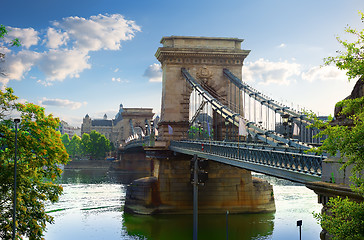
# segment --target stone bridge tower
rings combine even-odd
[[[227,68],[236,76],[241,78],[243,62],[250,51],[241,49],[241,44],[244,39],[230,38],[196,37],[173,36],[162,38],[161,43],[163,46],[158,49],[155,55],[157,59],[161,62],[163,74],[162,95],[161,118],[159,125],[159,134],[163,140],[178,140],[184,137],[189,127],[189,111],[190,97],[192,89],[184,78],[181,73],[181,68],[186,68],[189,72],[210,94],[218,99],[224,104],[233,110],[242,113],[241,109],[233,109],[237,105],[231,106],[232,102],[238,103],[238,90],[223,74],[223,69]],[[173,130],[173,134],[169,134],[168,129],[168,124]],[[215,128],[221,124],[215,121]]]

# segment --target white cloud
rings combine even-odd
[[[39,65],[40,70],[45,74],[47,81],[57,81],[55,80],[62,81],[67,77],[74,78],[78,78],[81,72],[86,69],[90,69],[91,65],[88,62],[90,56],[83,52],[78,50],[68,50],[50,49],[44,56],[40,62]]]
[[[54,85],[53,84],[53,83],[48,81],[38,80],[37,79],[37,83],[38,83],[46,87]]]
[[[19,28],[7,27],[8,33],[5,37],[5,40],[9,42],[13,39],[17,37],[20,41],[22,46],[28,49],[32,46],[35,45],[37,45],[39,40],[38,34],[37,30],[36,32],[33,28],[25,28],[23,29]]]
[[[105,15],[100,14],[96,16],[92,16],[88,19],[80,17],[72,17],[64,18],[59,22],[54,22],[53,25],[68,33],[69,37],[74,41],[74,47],[83,51],[96,51],[101,49],[110,50],[120,50],[122,41],[131,40],[134,36],[136,32],[140,31],[140,27],[133,21],[127,20],[120,14]]]
[[[54,49],[67,44],[67,41],[69,38],[68,34],[66,32],[62,32],[53,28],[48,28],[47,33],[47,47],[52,48]]]
[[[38,83],[48,86],[52,85],[51,81],[62,81],[66,78],[78,78],[83,70],[91,68],[89,52],[103,50],[119,50],[123,41],[131,40],[134,36],[136,32],[140,31],[140,27],[133,21],[127,20],[120,14],[106,15],[99,14],[88,19],[79,17],[71,17],[65,18],[60,21],[53,22],[53,27],[48,28],[45,37],[42,42],[50,49],[43,52],[30,51],[26,52],[24,51],[8,56],[10,51],[16,51],[17,49],[12,50],[6,49],[6,63],[1,69],[7,69],[7,76],[0,76],[0,82],[5,86],[9,80],[18,80],[22,79],[24,74],[28,72],[31,68],[35,66],[45,74],[45,80],[39,80]],[[22,47],[29,48],[30,46],[37,45],[39,40],[38,32],[31,28],[22,29],[9,27],[8,40],[17,37],[21,40]]]
[[[286,46],[286,44],[282,43],[277,47],[280,48],[285,48]]]
[[[159,64],[153,63],[155,64],[150,65],[145,71],[143,75],[145,77],[149,78],[149,82],[162,82],[162,72],[161,65]]]
[[[334,66],[327,66],[321,67],[317,66],[311,68],[306,72],[302,73],[302,79],[306,80],[310,82],[317,81],[331,81],[336,80],[347,81],[348,77],[346,76],[346,72],[340,70]]]
[[[120,78],[111,77],[113,78],[111,79],[113,82],[128,83],[129,83],[129,80],[124,80]]]
[[[116,68],[114,71],[115,73],[119,71],[119,68]]]
[[[5,61],[1,62],[0,63],[0,67],[1,71],[5,73],[5,77],[4,75],[0,75],[0,83],[2,83],[4,87],[8,82],[10,80],[19,80],[23,79],[25,74],[30,71],[30,70],[37,62],[42,56],[42,54],[32,51],[26,50],[22,50],[16,54],[6,55],[6,57]]]
[[[84,105],[87,105],[87,102],[82,102],[84,103],[78,102],[76,102],[65,99],[50,99],[43,97],[44,98],[40,101],[39,102],[40,105],[45,106],[49,106],[62,107],[69,108],[73,110],[78,109]]]
[[[254,62],[248,62],[243,68],[243,81],[254,81],[260,84],[271,84],[288,85],[298,77],[301,73],[301,68],[300,64],[295,63],[291,63],[287,61],[272,62],[261,58]]]

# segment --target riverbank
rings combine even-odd
[[[103,169],[107,170],[109,169],[112,162],[111,161],[103,160],[70,160],[68,164],[64,166],[64,169]]]

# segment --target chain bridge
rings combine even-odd
[[[167,41],[171,39],[163,39],[167,46],[158,50],[157,56],[162,62],[164,76],[170,74],[171,67],[174,74],[178,70],[178,83],[169,79],[163,80],[173,82],[174,88],[171,93],[167,92],[169,87],[173,87],[166,83],[163,89],[162,115],[160,125],[158,141],[168,141],[169,149],[176,152],[192,155],[246,169],[302,183],[321,180],[322,161],[327,156],[308,151],[319,144],[322,139],[314,138],[319,130],[309,127],[313,121],[304,113],[284,105],[253,88],[231,72],[230,68],[236,71],[237,66],[241,68],[248,51],[234,48],[226,53],[232,55],[222,57],[214,63],[212,58],[217,56],[216,49],[201,48],[206,59],[198,59],[195,53],[187,52],[186,46],[177,47],[176,50],[183,53],[183,57],[171,57],[172,48]],[[124,148],[150,143],[150,138],[129,142]],[[203,40],[234,42],[234,46],[243,40],[237,39],[216,39]],[[180,102],[175,101],[178,95],[182,96]],[[190,67],[191,63],[196,64],[200,68]],[[176,114],[175,109],[180,109],[182,114]],[[188,68],[190,68],[196,77],[192,76]],[[178,38],[171,37],[177,44]],[[202,40],[197,38],[187,40]],[[176,75],[170,78],[176,80]],[[219,79],[213,80],[214,75]],[[185,85],[181,88],[177,85]],[[172,119],[176,115],[178,119]],[[151,133],[150,127],[147,132]],[[176,65],[181,66],[176,69]],[[224,86],[219,86],[222,82]]]
[[[261,173],[309,185],[323,180],[323,165],[326,155],[319,155],[311,150],[320,145],[324,137],[315,137],[320,131],[309,126],[314,122],[306,113],[283,104],[260,92],[247,84],[242,73],[243,64],[250,51],[241,49],[242,39],[232,38],[183,37],[173,36],[163,38],[160,43],[164,45],[157,50],[156,57],[161,63],[163,75],[161,114],[159,123],[147,122],[145,128],[146,136],[135,138],[122,146],[122,151],[143,147],[147,157],[151,162],[151,178],[134,182],[127,195],[126,207],[130,209],[132,205],[154,206],[157,212],[172,212],[185,211],[190,208],[191,188],[188,182],[201,180],[190,179],[191,167],[190,160],[194,157],[210,161],[207,170],[208,178],[199,203],[206,207],[206,211],[219,209],[223,206],[229,206],[237,212],[248,212],[271,211],[275,209],[272,187],[251,177],[250,171]],[[134,206],[134,212],[149,212],[150,207],[139,210]],[[218,191],[222,193],[210,193]]]

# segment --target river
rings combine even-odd
[[[55,219],[54,224],[48,224],[44,239],[51,240],[78,240],[82,239],[93,240],[113,240],[119,239],[128,240],[132,239],[145,240],[163,240],[192,239],[192,215],[137,216],[124,213],[123,208],[125,200],[126,183],[134,176],[124,173],[108,173],[104,171],[93,171],[71,170],[66,169],[61,181],[64,191],[58,203],[46,205],[47,212]],[[321,212],[321,205],[317,203],[317,197],[314,192],[301,185],[268,176],[257,174],[256,176],[266,179],[273,185],[275,197],[276,213],[264,214],[199,215],[198,240],[224,239],[261,240],[265,239],[286,240],[299,239],[299,230],[296,224],[297,220],[302,220],[302,239],[308,239],[312,240],[319,239],[320,227],[312,216],[312,212]]]

